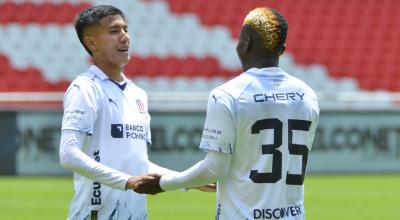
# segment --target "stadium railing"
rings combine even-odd
[[[362,92],[346,92],[324,93],[317,93],[321,110],[365,110],[369,111],[374,110],[400,110],[400,93],[379,92],[366,91]],[[206,110],[209,91],[156,91],[152,92],[148,92],[149,102],[149,107],[150,111],[165,112],[203,112]],[[64,92],[0,92],[0,110],[33,110],[48,109],[62,110],[62,103]]]

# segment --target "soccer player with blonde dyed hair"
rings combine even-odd
[[[187,170],[179,173],[163,175],[159,183],[162,189],[166,191],[186,187],[200,186],[214,181],[218,183],[217,192],[217,206],[216,219],[232,220],[239,219],[284,219],[296,220],[305,219],[304,200],[304,180],[308,156],[312,145],[319,116],[319,109],[316,95],[313,90],[300,80],[290,75],[278,67],[279,58],[285,49],[285,42],[288,26],[284,17],[276,11],[270,8],[255,8],[245,18],[237,48],[237,52],[242,64],[244,72],[235,78],[213,90],[209,96],[206,120],[200,147],[207,152],[205,158]],[[154,191],[154,185],[143,183],[135,191],[142,193],[149,191]]]

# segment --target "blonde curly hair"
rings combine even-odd
[[[286,38],[288,26],[287,22],[283,16],[279,13],[273,9],[265,7],[260,7],[254,9],[248,13],[244,20],[243,26],[248,25],[252,27],[260,36],[262,38],[264,45],[267,49],[274,50],[278,49],[284,45]]]

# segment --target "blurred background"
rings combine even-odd
[[[73,26],[73,18],[78,12],[92,5],[111,4],[119,8],[126,14],[131,40],[132,59],[125,69],[125,74],[148,92],[153,143],[149,148],[149,156],[152,161],[173,169],[183,170],[204,156],[198,149],[204,121],[208,93],[213,88],[241,73],[241,67],[235,48],[244,17],[251,9],[261,6],[267,6],[277,9],[288,19],[289,27],[285,53],[281,56],[280,67],[289,73],[303,80],[314,89],[319,97],[321,116],[314,145],[309,158],[308,174],[319,174],[400,173],[400,167],[400,28],[400,1],[396,0],[230,0],[129,0],[113,1],[91,0],[84,1],[48,0],[0,0],[0,175],[32,176],[41,175],[71,175],[69,171],[62,169],[59,164],[58,151],[62,113],[62,97],[69,83],[90,65],[90,58],[79,42]]]

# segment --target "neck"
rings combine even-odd
[[[99,62],[95,60],[94,61],[94,65],[95,65],[103,71],[110,79],[114,81],[119,82],[123,80],[122,75],[122,67],[120,67],[112,65],[108,65],[108,64],[103,62]]]
[[[248,69],[255,68],[263,68],[274,67],[278,67],[279,61],[279,59],[269,59],[268,57],[266,60],[264,56],[264,59],[253,59],[248,62],[243,63],[243,70],[244,72],[248,70]]]

